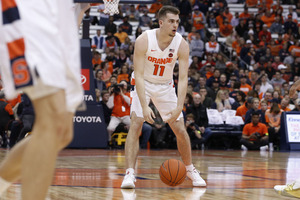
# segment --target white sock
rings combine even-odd
[[[126,174],[135,174],[135,172],[133,171],[136,171],[132,168],[128,168],[126,171]]]
[[[7,181],[0,177],[0,196],[9,188],[12,183]]]
[[[187,172],[188,171],[192,171],[194,169],[194,165],[192,164],[187,166],[186,167]]]

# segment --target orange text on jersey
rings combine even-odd
[[[150,56],[148,56],[148,61],[158,64],[163,64],[172,63],[173,58],[157,58]]]

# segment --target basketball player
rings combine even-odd
[[[0,17],[0,61],[2,77],[7,98],[13,98],[21,90],[31,98],[35,111],[36,119],[31,136],[23,140],[14,147],[0,165],[0,195],[14,182],[21,179],[22,185],[22,200],[41,200],[46,198],[48,188],[52,181],[57,155],[60,150],[70,143],[73,136],[73,116],[76,109],[82,100],[83,93],[80,81],[79,41],[77,31],[77,27],[72,0],[52,0],[48,1],[32,0],[25,1],[18,0],[16,5],[15,0],[0,0],[0,6],[2,13]]]
[[[300,198],[300,179],[299,177],[296,181],[291,184],[283,185],[278,185],[274,186],[275,191],[279,194],[285,196],[289,196],[296,197]],[[293,98],[297,92],[299,89],[300,91],[300,80],[297,80],[292,86],[289,91],[289,94],[290,98]]]
[[[183,39],[181,35],[176,32],[179,22],[179,10],[171,6],[163,6],[158,13],[160,28],[146,31],[136,41],[134,55],[134,73],[136,86],[132,94],[131,117],[131,124],[125,145],[126,167],[127,167],[126,174],[122,183],[121,188],[135,188],[135,174],[134,169],[139,149],[139,135],[141,131],[144,120],[152,124],[155,116],[149,105],[150,98],[158,110],[163,120],[169,124],[176,136],[177,140],[178,149],[181,155],[182,159],[186,166],[187,171],[187,175],[192,181],[194,186],[206,186],[205,181],[201,178],[199,173],[194,167],[192,163],[190,141],[184,125],[182,111],[187,88],[189,60],[189,47],[187,42]],[[178,100],[175,93],[175,89],[173,83],[173,68],[178,57],[179,64]]]

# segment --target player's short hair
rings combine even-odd
[[[158,12],[158,19],[162,19],[163,18],[168,14],[166,13],[176,14],[174,15],[179,15],[180,13],[180,12],[176,7],[170,6],[163,6]]]

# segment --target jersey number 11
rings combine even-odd
[[[165,66],[161,66],[156,64],[154,64],[154,68],[155,66],[154,70],[153,75],[158,75],[158,71],[160,68],[159,76],[163,76],[165,68]]]

